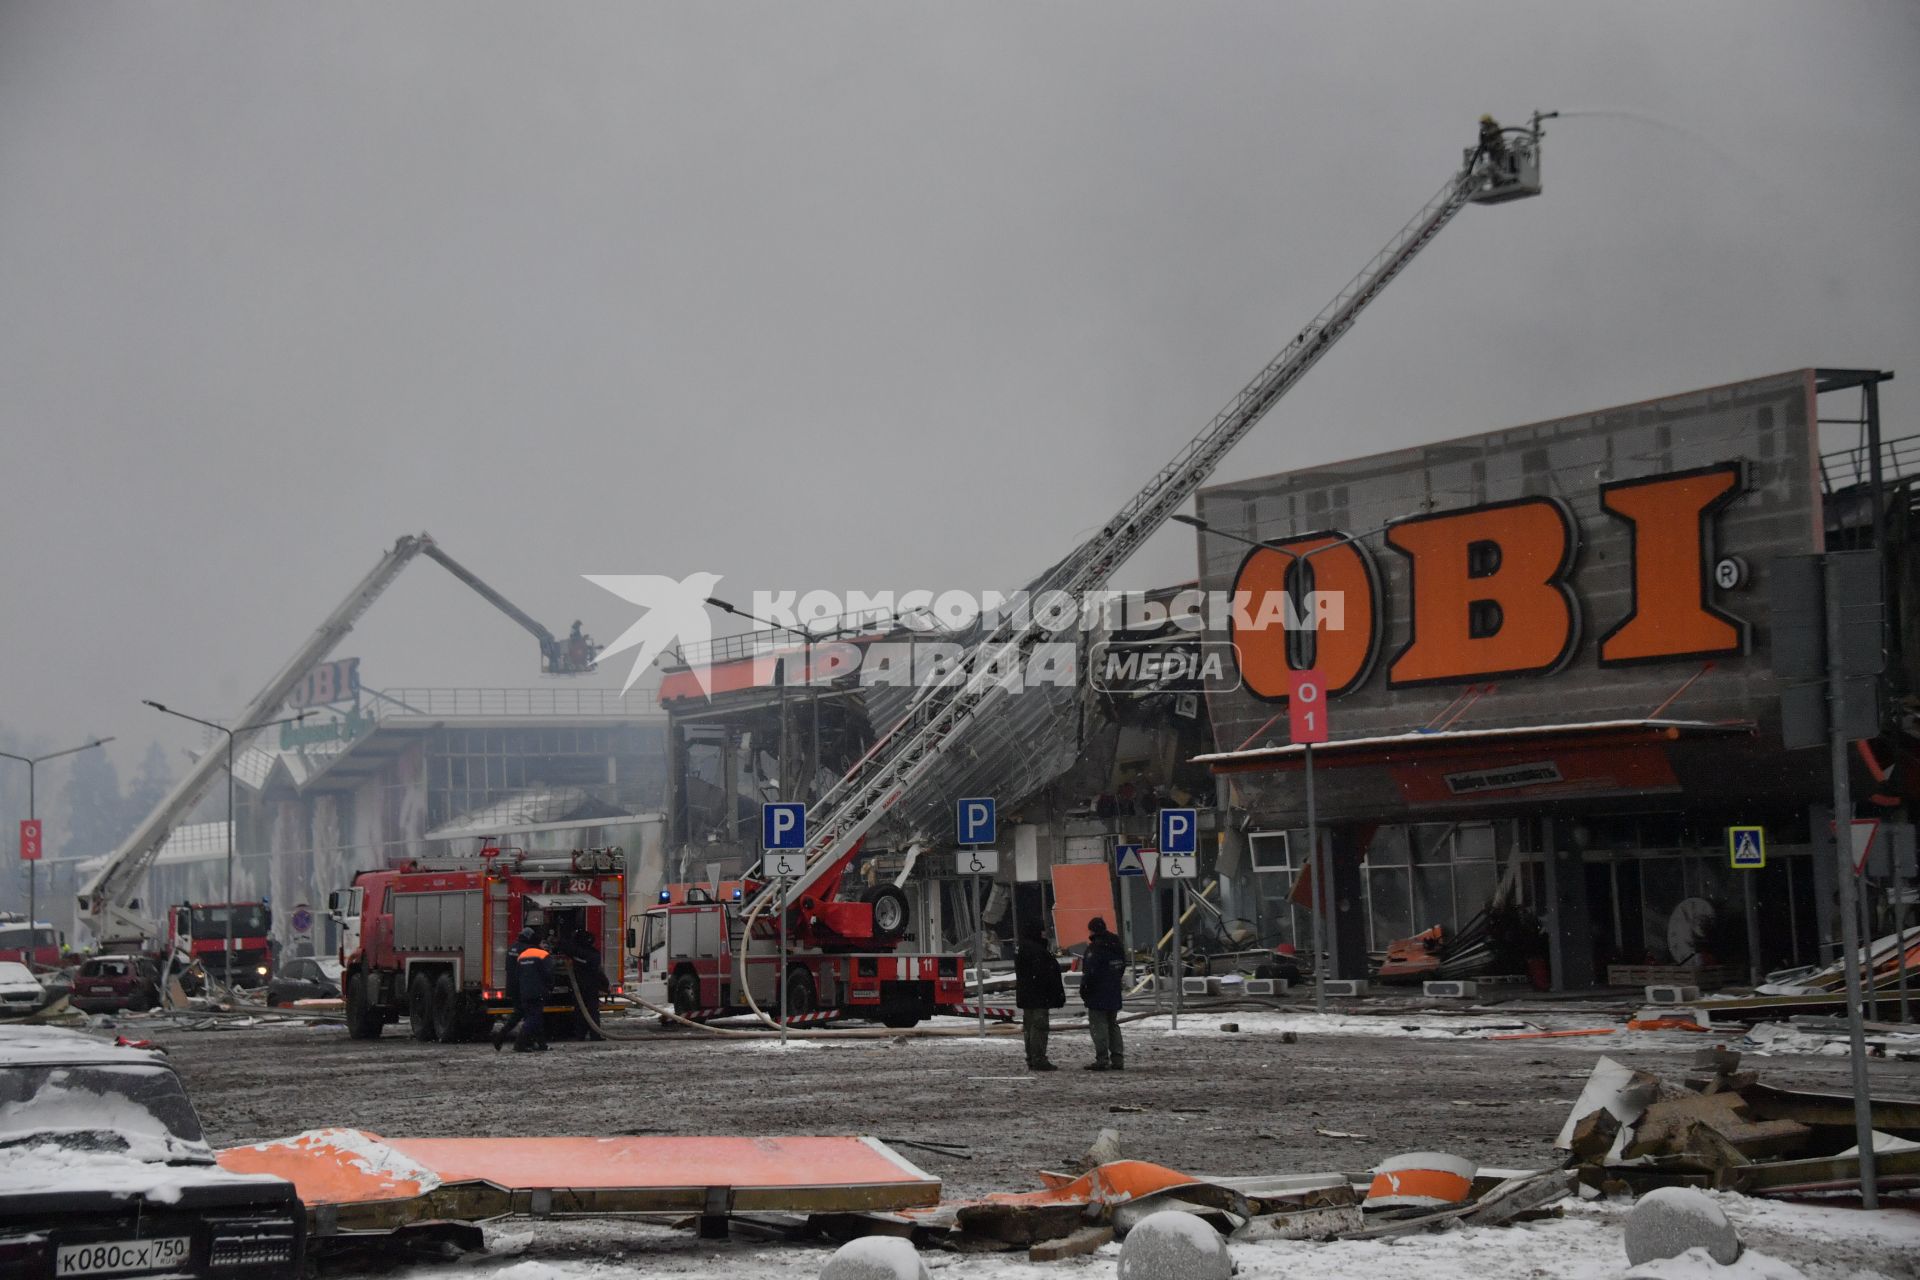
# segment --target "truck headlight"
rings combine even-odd
[[[256,967],[256,973],[260,976],[266,976],[268,972],[268,968],[263,965]]]

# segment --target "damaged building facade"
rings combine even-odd
[[[1763,966],[1824,962],[1838,945],[1827,751],[1785,748],[1769,606],[1776,558],[1877,545],[1885,549],[1889,593],[1881,733],[1851,757],[1858,815],[1882,820],[1889,882],[1909,875],[1914,603],[1909,442],[1882,440],[1874,389],[1888,374],[1847,370],[1802,371],[1280,475],[1216,485],[1198,495],[1201,585],[1209,590],[1340,591],[1346,601],[1340,629],[1233,634],[1237,669],[1207,689],[1215,750],[1202,757],[1221,782],[1215,873],[1250,906],[1265,936],[1307,947],[1305,751],[1287,739],[1288,672],[1312,667],[1324,675],[1331,740],[1313,751],[1320,831],[1329,862],[1335,972],[1358,979],[1390,944],[1439,927],[1436,943],[1490,923],[1493,967],[1549,975],[1557,988],[1597,986],[1635,966],[1688,964],[1747,972],[1744,892],[1754,890]],[[1728,828],[1764,828],[1767,866],[1751,872],[1730,867]]]
[[[356,872],[430,856],[473,855],[486,844],[542,850],[616,846],[626,850],[630,895],[651,891],[661,880],[661,816],[666,790],[665,718],[644,695],[557,686],[530,689],[356,688],[343,701],[317,706],[315,718],[272,731],[237,759],[235,901],[266,901],[273,909],[273,935],[285,954],[331,953],[334,938],[323,908],[329,892],[349,886]],[[138,897],[147,904],[227,900],[225,821],[183,823],[164,844]],[[198,816],[224,818],[224,796],[202,802]],[[83,877],[99,864],[80,864]]]

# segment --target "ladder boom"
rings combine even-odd
[[[80,891],[78,905],[98,941],[117,944],[142,940],[153,923],[127,908],[134,891],[178,821],[192,809],[224,767],[224,753],[209,750],[197,758],[157,806],[147,814],[110,857],[106,865]],[[432,546],[432,538],[423,534],[402,536],[271,679],[238,714],[235,725],[251,725],[270,718],[312,668],[340,641],[415,555]],[[235,752],[246,747],[250,733],[235,736]]]
[[[1036,588],[1079,596],[1098,588],[1197,490],[1235,444],[1347,333],[1363,311],[1470,201],[1486,201],[1515,180],[1482,152],[1473,152],[1439,190],[1225,407],[1095,534],[1047,573]],[[948,678],[922,692],[911,707],[809,811],[807,861],[801,876],[764,888],[746,912],[749,922],[776,904],[788,911],[832,882],[865,835],[954,744],[999,689],[995,673],[1016,669],[1048,633],[1030,612],[1024,619],[1007,618],[970,648]],[[1527,194],[1537,192],[1538,115],[1520,143],[1535,166]]]

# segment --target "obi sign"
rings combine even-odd
[[[1344,628],[1316,624],[1312,656],[1332,696],[1358,688],[1383,659],[1389,689],[1549,673],[1566,666],[1589,627],[1576,586],[1584,529],[1568,504],[1558,497],[1528,497],[1412,516],[1387,526],[1382,535],[1388,552],[1404,560],[1406,638],[1391,654],[1384,653],[1383,621],[1389,609],[1374,553],[1339,530],[1305,535],[1255,550],[1242,562],[1232,588],[1252,595],[1303,590],[1300,575],[1311,572],[1313,590],[1345,593]],[[1596,661],[1605,667],[1743,653],[1749,625],[1715,601],[1716,516],[1747,489],[1743,464],[1732,463],[1605,484],[1598,489],[1598,510],[1627,533],[1632,596],[1626,612],[1603,620]],[[1234,634],[1246,687],[1264,698],[1286,697],[1293,673],[1285,629],[1265,628]]]

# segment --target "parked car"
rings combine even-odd
[[[0,1014],[16,1017],[31,1013],[43,1006],[47,1001],[47,994],[41,983],[26,965],[15,961],[0,961]]]
[[[341,994],[340,978],[342,971],[340,963],[335,959],[305,957],[288,961],[279,966],[268,987],[268,1005],[289,1005],[298,1000],[339,998]]]
[[[73,979],[69,1003],[84,1011],[95,1012],[125,1009],[137,1012],[148,1010],[160,1004],[159,974],[152,961],[142,956],[94,956],[81,964]]]
[[[189,1099],[165,1057],[60,1029],[0,1027],[0,1274],[14,1280],[163,1274],[225,1280],[291,1280],[301,1272],[306,1214],[292,1183],[273,1177],[229,1173],[217,1165]]]

